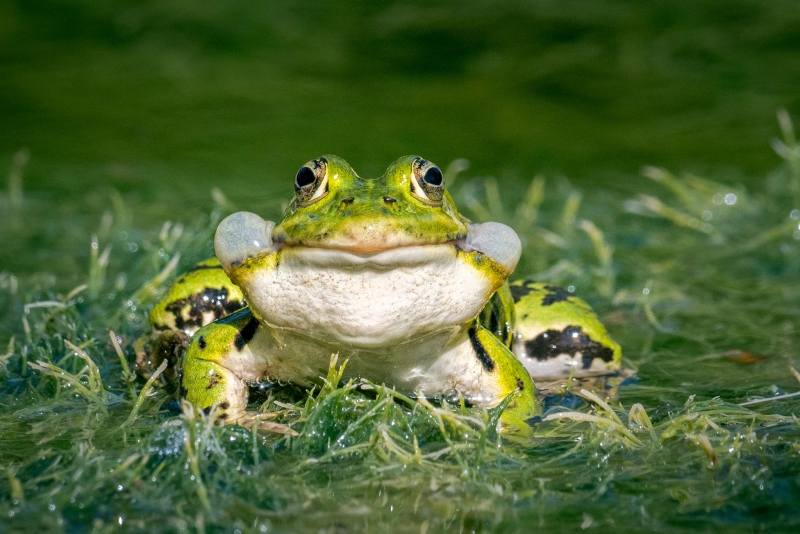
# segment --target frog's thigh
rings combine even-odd
[[[489,331],[476,323],[470,327],[458,344],[452,349],[441,356],[429,370],[425,378],[420,384],[420,388],[427,393],[457,391],[475,404],[489,408],[497,406],[509,395],[517,393],[500,417],[503,427],[514,432],[530,433],[530,429],[527,420],[541,413],[541,408],[535,397],[535,388],[528,372],[508,348]]]
[[[577,377],[612,373],[619,368],[622,355],[621,348],[609,335],[604,326],[587,303],[561,288],[541,283],[522,281],[511,284],[510,289],[516,303],[516,332],[512,349],[535,379],[546,379],[567,376],[573,371]]]
[[[248,382],[260,379],[262,365],[251,349],[250,342],[259,325],[248,309],[244,309],[218,321],[201,328],[195,335],[185,357],[182,382],[186,399],[198,409],[209,410],[215,403],[221,412],[219,420],[232,422],[244,415],[247,403],[248,391]]]

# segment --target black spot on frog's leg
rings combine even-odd
[[[238,351],[242,351],[246,344],[251,340],[254,335],[258,325],[257,319],[251,318],[245,326],[235,335],[234,342],[235,346]]]
[[[223,401],[219,404],[219,408],[223,409],[224,410],[228,409],[230,405],[228,401]]]
[[[208,384],[206,387],[207,390],[210,390],[214,388],[219,384],[219,380],[215,376],[211,376],[208,380]]]
[[[528,286],[528,282],[524,282],[520,285],[510,285],[509,288],[513,299],[515,303],[519,302],[523,297],[527,295],[531,292],[531,288]]]
[[[198,340],[198,346],[201,350],[206,348],[207,345],[204,336],[200,336]]]
[[[564,354],[574,356],[580,352],[583,368],[590,368],[593,358],[599,358],[607,363],[613,359],[613,350],[594,341],[577,326],[570,325],[562,330],[548,330],[542,333],[534,339],[525,342],[526,356],[542,361]]]
[[[521,378],[517,377],[516,379],[516,383],[517,387],[520,391],[524,390],[524,383]]]
[[[570,294],[564,289],[560,287],[547,285],[543,288],[548,292],[542,299],[542,305],[547,306],[551,305],[557,302],[565,301],[569,298]]]
[[[472,327],[469,331],[469,338],[477,357],[485,370],[490,372],[494,370],[495,364],[479,339],[477,333],[477,327]]]

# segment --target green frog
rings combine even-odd
[[[380,178],[361,178],[343,159],[328,154],[303,165],[294,178],[295,195],[278,224],[246,211],[232,214],[220,223],[215,236],[216,259],[207,260],[179,279],[152,311],[149,322],[160,338],[178,335],[183,348],[182,385],[184,397],[198,409],[209,410],[216,405],[220,422],[242,423],[253,419],[247,408],[249,386],[267,381],[311,386],[326,374],[333,354],[346,363],[344,377],[362,377],[416,395],[462,397],[473,405],[491,408],[511,397],[500,419],[501,428],[512,433],[526,433],[541,410],[532,378],[605,373],[620,367],[621,351],[586,304],[562,289],[531,282],[506,283],[521,255],[521,241],[510,227],[493,221],[475,225],[459,213],[445,186],[443,172],[433,163],[415,155],[397,159]],[[150,353],[140,349],[140,359],[147,360]]]

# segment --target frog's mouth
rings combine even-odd
[[[220,223],[215,236],[215,251],[225,270],[229,272],[249,259],[280,250],[309,265],[324,267],[392,269],[424,264],[433,264],[454,261],[458,254],[477,252],[509,273],[515,268],[521,254],[521,243],[516,233],[508,226],[498,223],[468,224],[466,236],[437,243],[393,239],[392,236],[376,234],[369,239],[327,243],[323,245],[280,242],[273,241],[272,236],[275,223],[250,212],[239,212],[229,216]]]

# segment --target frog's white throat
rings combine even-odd
[[[252,269],[237,277],[249,304],[262,321],[276,328],[297,331],[316,339],[355,348],[389,347],[440,331],[450,329],[456,332],[476,316],[502,281],[485,273],[465,258],[464,252],[478,251],[511,272],[516,265],[521,252],[520,240],[511,229],[498,223],[487,223],[479,225],[470,225],[465,242],[399,247],[369,254],[313,247],[286,247],[281,250],[280,260],[274,268]],[[216,255],[229,275],[248,258],[276,253],[269,236],[275,224],[251,213],[241,212],[227,217],[219,226],[215,240]]]

